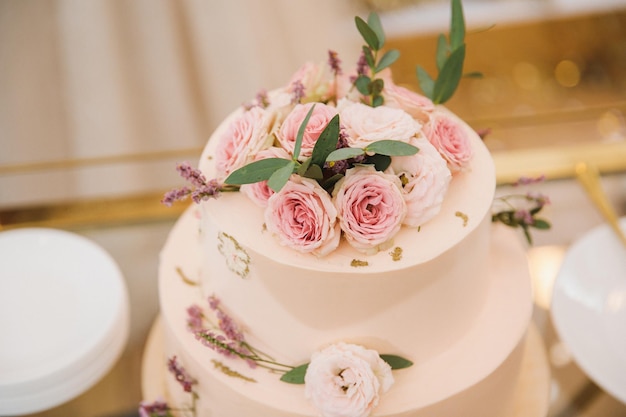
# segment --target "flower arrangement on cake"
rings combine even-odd
[[[184,162],[176,168],[189,185],[169,192],[162,198],[165,205],[189,198],[198,203],[218,196],[223,192],[242,192],[264,212],[265,228],[283,245],[300,252],[322,257],[334,251],[342,239],[357,250],[369,254],[389,248],[402,227],[418,229],[438,214],[451,182],[466,170],[473,155],[470,139],[460,120],[440,105],[452,97],[462,77],[465,52],[465,24],[460,0],[452,0],[450,37],[440,36],[436,56],[438,76],[434,79],[421,67],[417,67],[417,76],[423,95],[394,84],[389,67],[400,57],[397,50],[384,51],[385,37],[379,17],[374,12],[365,20],[355,17],[355,25],[366,43],[353,73],[345,73],[336,52],[330,50],[327,64],[306,64],[296,72],[286,86],[270,93],[261,92],[238,113],[218,140],[214,157],[217,176],[209,179],[199,170]],[[380,397],[393,383],[392,370],[410,367],[413,362],[399,356],[380,353],[360,345],[338,342],[319,349],[305,365],[281,364],[248,344],[242,331],[222,307],[218,298],[210,296],[207,310],[197,305],[189,306],[187,327],[199,342],[226,357],[243,360],[253,367],[263,367],[282,374],[280,379],[285,382],[305,385],[304,393],[322,416],[367,417],[377,405]],[[527,194],[522,199],[529,207],[515,208],[512,197],[502,197],[503,209],[493,215],[492,220],[523,229],[530,240],[529,227],[546,228],[550,225],[536,216],[548,201],[544,196]],[[236,242],[225,237],[219,244],[236,264],[230,269],[244,277],[248,265]],[[193,391],[193,380],[173,357],[167,366],[193,400],[188,412],[194,414],[196,395]],[[141,403],[140,410],[144,416],[171,416],[173,411],[165,402]]]

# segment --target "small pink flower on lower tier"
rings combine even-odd
[[[313,354],[305,376],[305,395],[319,411],[322,417],[367,417],[378,404],[382,393],[388,391],[394,381],[391,368],[386,362],[382,360],[377,352],[358,345],[343,343],[337,343]]]
[[[273,139],[270,131],[273,118],[272,113],[260,107],[253,107],[242,114],[231,122],[220,138],[216,150],[216,166],[218,179],[222,180],[235,170],[251,162],[252,158],[261,150],[270,146]]]
[[[345,176],[336,184],[333,193],[334,204],[337,208],[341,228],[348,243],[352,246],[367,253],[376,252],[390,242],[400,229],[407,212],[400,180],[394,175],[378,171],[372,166],[358,166],[347,171]]]
[[[415,227],[425,224],[439,213],[450,183],[452,176],[445,160],[428,140],[423,137],[410,142],[420,150],[416,154],[409,156],[396,157],[392,158],[391,171],[402,179],[404,195],[407,206],[407,214],[403,222],[406,226]]]
[[[290,179],[283,188],[268,199],[268,204],[265,210],[265,220],[267,228],[271,233],[277,236],[281,244],[301,252],[312,253],[322,257],[338,247],[340,236],[340,230],[336,221],[337,212],[329,195],[316,181],[293,174]]]
[[[467,166],[473,155],[473,152],[467,128],[459,121],[450,115],[440,110],[436,110],[431,115],[429,122],[423,127],[423,131],[426,136],[448,163],[448,167],[453,173],[461,171]]]

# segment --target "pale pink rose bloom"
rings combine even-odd
[[[385,81],[384,88],[382,93],[384,98],[384,104],[389,107],[402,109],[414,118],[422,123],[425,123],[429,120],[428,113],[433,111],[435,107],[432,101],[427,97],[410,90],[404,87],[393,84],[391,81]]]
[[[275,193],[272,189],[268,187],[266,180],[250,184],[244,184],[240,186],[240,191],[253,201],[256,204],[262,207],[267,207],[267,200]],[[283,148],[275,147],[270,147],[259,152],[252,160],[256,161],[267,158],[275,158],[290,159],[290,155]]]
[[[340,226],[348,243],[356,249],[369,253],[374,253],[379,250],[385,248],[400,229],[407,210],[400,181],[398,177],[378,171],[373,166],[358,166],[347,171],[345,177],[338,181],[334,188],[333,195],[333,200],[338,212]]]
[[[314,102],[326,101],[333,93],[330,83],[329,67],[325,64],[318,64],[310,62],[307,62],[300,67],[292,76],[287,86],[287,91],[293,92],[293,85],[298,81],[303,85],[305,92],[304,102]]]
[[[311,156],[314,147],[320,135],[337,112],[335,108],[321,103],[316,103],[313,111],[305,129],[301,144],[301,147],[298,159],[302,160]],[[289,153],[293,155],[298,131],[308,112],[314,104],[310,103],[307,104],[297,104],[287,116],[283,122],[277,133],[277,138],[279,142]]]
[[[337,221],[337,212],[329,195],[316,181],[293,174],[290,179],[283,188],[268,199],[268,204],[265,210],[265,220],[267,228],[271,233],[278,237],[280,243],[300,252],[323,256],[336,249],[339,243],[341,233]]]
[[[239,116],[232,122],[218,140],[219,140],[215,153],[217,176],[220,180],[225,178],[232,172],[237,169],[242,167],[251,161],[254,156],[261,150],[270,146],[274,138],[268,133],[272,122],[272,114],[269,112],[259,107],[254,107]]]
[[[421,125],[416,121],[407,113],[399,109],[390,108],[385,106],[373,107],[360,103],[354,103],[348,104],[342,101],[340,112],[340,121],[342,126],[348,136],[348,144],[352,147],[364,148],[373,142],[384,140],[395,140],[407,142],[421,130]]]
[[[419,152],[411,156],[393,157],[390,169],[395,175],[402,177],[404,196],[407,207],[407,214],[403,222],[406,226],[415,227],[425,224],[439,213],[452,176],[446,162],[436,149],[425,138],[421,137],[410,143],[419,148]]]
[[[424,133],[430,142],[440,153],[447,162],[449,168],[453,174],[462,170],[467,166],[473,155],[473,151],[467,129],[456,119],[445,112],[440,110],[437,110],[431,114],[430,121],[424,125]]]
[[[313,354],[305,375],[305,395],[318,410],[323,417],[367,417],[378,404],[381,394],[387,392],[394,381],[391,368],[386,362],[382,360],[376,351],[357,345],[339,342]]]

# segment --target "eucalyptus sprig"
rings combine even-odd
[[[369,75],[361,72],[355,81],[354,84],[358,91],[365,96],[370,98],[368,103],[373,107],[381,106],[384,102],[384,98],[381,94],[384,87],[384,81],[379,78],[375,78],[376,74],[390,66],[398,59],[400,55],[399,51],[394,49],[385,52],[379,60],[379,55],[385,43],[385,36],[379,16],[373,12],[368,17],[367,23],[357,15],[355,18],[356,27],[367,44],[362,47],[363,55],[369,69]]]
[[[417,78],[422,92],[436,104],[441,104],[446,102],[452,97],[458,86],[463,75],[463,67],[466,47],[465,42],[465,20],[461,0],[452,0],[451,7],[451,20],[449,38],[448,40],[443,33],[439,35],[437,44],[436,55],[436,63],[438,74],[437,78],[432,78],[422,66],[418,65],[416,69]],[[474,77],[479,77],[480,73],[470,73],[464,75]]]

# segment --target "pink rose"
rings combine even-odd
[[[323,417],[367,417],[379,403],[380,394],[388,391],[394,381],[390,365],[382,360],[377,352],[358,345],[342,343],[337,343],[313,354],[305,375],[305,395],[320,412]]]
[[[473,153],[467,130],[459,121],[446,113],[442,111],[435,111],[432,114],[429,122],[424,127],[424,133],[428,139],[435,147],[447,162],[449,168],[453,173],[461,171],[468,163],[472,159]]]
[[[324,256],[338,247],[340,236],[340,230],[336,221],[337,212],[329,195],[316,181],[293,174],[290,179],[283,188],[268,199],[265,215],[266,226],[271,233],[277,236],[281,244],[287,246],[304,253],[312,253],[319,256]]]
[[[425,96],[421,95],[406,88],[396,85],[391,82],[385,81],[385,85],[383,91],[384,102],[386,106],[402,109],[414,118],[422,123],[426,123],[429,118],[428,113],[433,111],[435,107],[432,101]]]
[[[307,62],[296,71],[296,72],[291,78],[286,90],[293,93],[294,83],[300,82],[304,88],[304,102],[325,102],[333,93],[331,89],[327,65],[321,65],[310,62]]]
[[[256,204],[262,207],[267,207],[267,201],[275,192],[267,186],[267,180],[254,183],[241,185],[240,190],[243,193]],[[270,147],[259,152],[253,159],[255,161],[267,158],[275,158],[290,159],[290,155],[284,149],[276,147]]]
[[[235,119],[219,139],[219,142],[216,148],[216,166],[218,179],[224,179],[232,172],[250,162],[256,153],[270,145],[273,139],[269,132],[272,120],[272,114],[259,107],[253,107]]]
[[[321,103],[317,103],[304,131],[299,158],[301,160],[311,156],[314,147],[320,135],[337,112],[335,108]],[[307,114],[314,103],[296,105],[292,111],[287,116],[283,122],[277,133],[277,138],[280,143],[289,153],[293,155],[297,134],[300,127]]]
[[[391,171],[402,179],[404,196],[407,207],[407,214],[402,224],[412,227],[423,225],[438,214],[447,191],[452,176],[446,162],[435,148],[424,138],[419,138],[410,143],[419,148],[419,152],[410,156],[396,157],[392,158]]]
[[[389,243],[399,230],[407,210],[402,193],[400,180],[396,176],[377,171],[373,166],[358,166],[347,171],[346,176],[336,183],[333,193],[334,204],[337,208],[340,225],[349,244],[357,249],[369,252],[374,252],[383,248],[385,243]]]
[[[364,148],[373,142],[383,140],[395,140],[407,142],[421,130],[421,125],[408,114],[400,109],[396,109],[385,106],[373,107],[360,103],[352,103],[343,106],[340,112],[340,121],[348,137],[348,144],[352,147]]]

